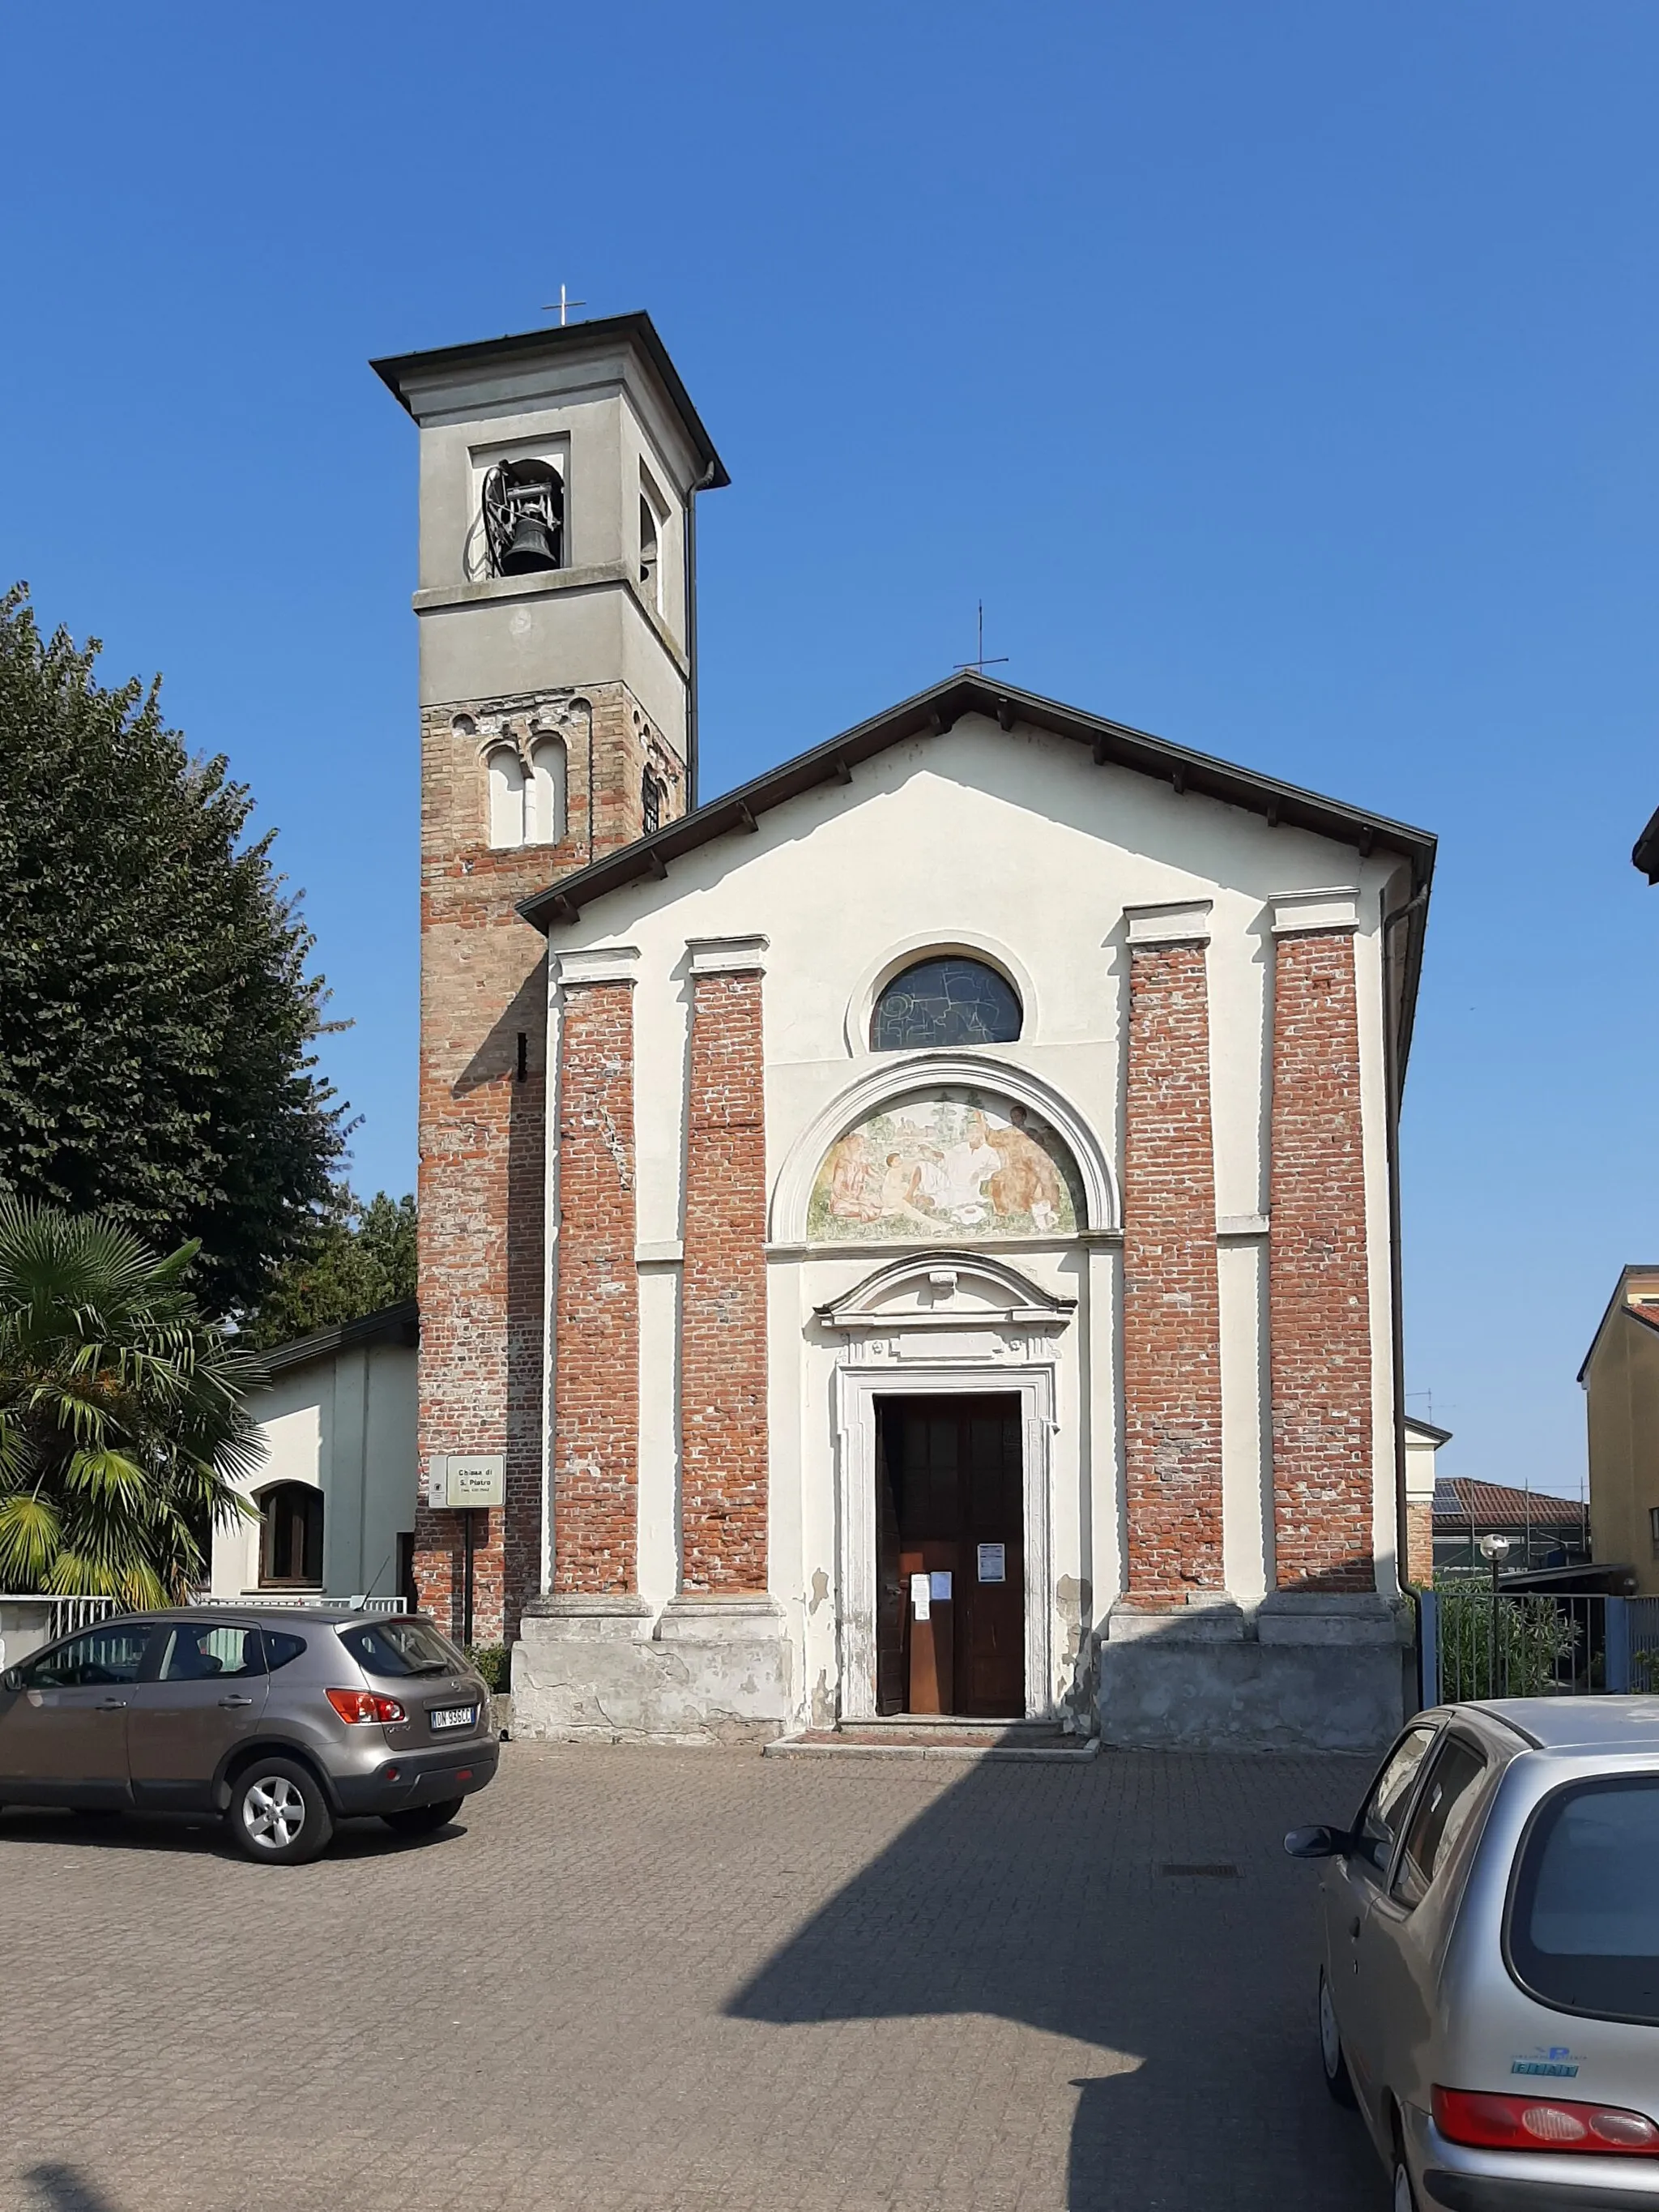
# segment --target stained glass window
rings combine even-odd
[[[933,957],[913,964],[888,983],[879,995],[872,1015],[871,1041],[872,1050],[952,1047],[1012,1042],[1019,1038],[1022,1019],[1020,1003],[1009,981],[988,965],[964,957]]]

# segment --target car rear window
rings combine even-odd
[[[390,1616],[375,1623],[341,1629],[341,1642],[367,1673],[385,1678],[451,1672],[465,1664],[459,1654],[425,1621],[413,1617]]]
[[[265,1668],[259,1628],[238,1625],[186,1622],[165,1629],[166,1642],[158,1678],[162,1681],[226,1679],[262,1674]]]
[[[1659,2023],[1659,1776],[1608,1778],[1565,1788],[1547,1801],[1528,1832],[1516,1871],[1510,1908],[1509,1942],[1511,1968],[1523,1986],[1545,2002],[1565,2009],[1614,2018]]]
[[[306,1640],[297,1635],[265,1629],[262,1631],[268,1672],[274,1673],[296,1658],[307,1649]]]

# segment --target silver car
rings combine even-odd
[[[1659,2212],[1659,1697],[1513,1698],[1448,1706],[1419,1714],[1390,1751],[1350,1828],[1303,1827],[1285,1838],[1292,1856],[1320,1860],[1323,1942],[1318,1992],[1319,2043],[1327,2086],[1340,2102],[1357,2104],[1392,2175],[1395,2212],[1544,2212],[1550,2207]]]
[[[0,1675],[0,1804],[63,1806],[93,1814],[141,1808],[222,1815],[241,1850],[260,1863],[297,1863],[319,1855],[341,1817],[374,1814],[399,1832],[421,1832],[452,1820],[466,1796],[494,1778],[499,1755],[487,1686],[463,1655],[424,1618],[315,1607],[249,1611],[210,1606],[119,1618],[58,1640]]]

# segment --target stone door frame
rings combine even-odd
[[[1055,1709],[1052,1683],[1053,1611],[1050,1530],[1051,1446],[1054,1426],[1055,1370],[1052,1361],[1017,1364],[1003,1359],[943,1362],[886,1358],[879,1362],[849,1362],[836,1368],[834,1401],[836,1466],[838,1707],[840,1719],[858,1723],[877,1715],[876,1398],[879,1396],[1013,1395],[1020,1403],[1024,1573],[1024,1711],[1027,1717],[1048,1717]]]

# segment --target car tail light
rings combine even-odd
[[[1461,2091],[1436,2086],[1432,2093],[1434,2120],[1440,2133],[1452,2142],[1468,2146],[1515,2150],[1568,2150],[1598,2154],[1659,2154],[1659,2125],[1644,2115],[1631,2110],[1570,2100]]]
[[[326,1692],[329,1702],[341,1718],[349,1723],[393,1723],[407,1721],[404,1707],[398,1699],[364,1690],[330,1688]]]

